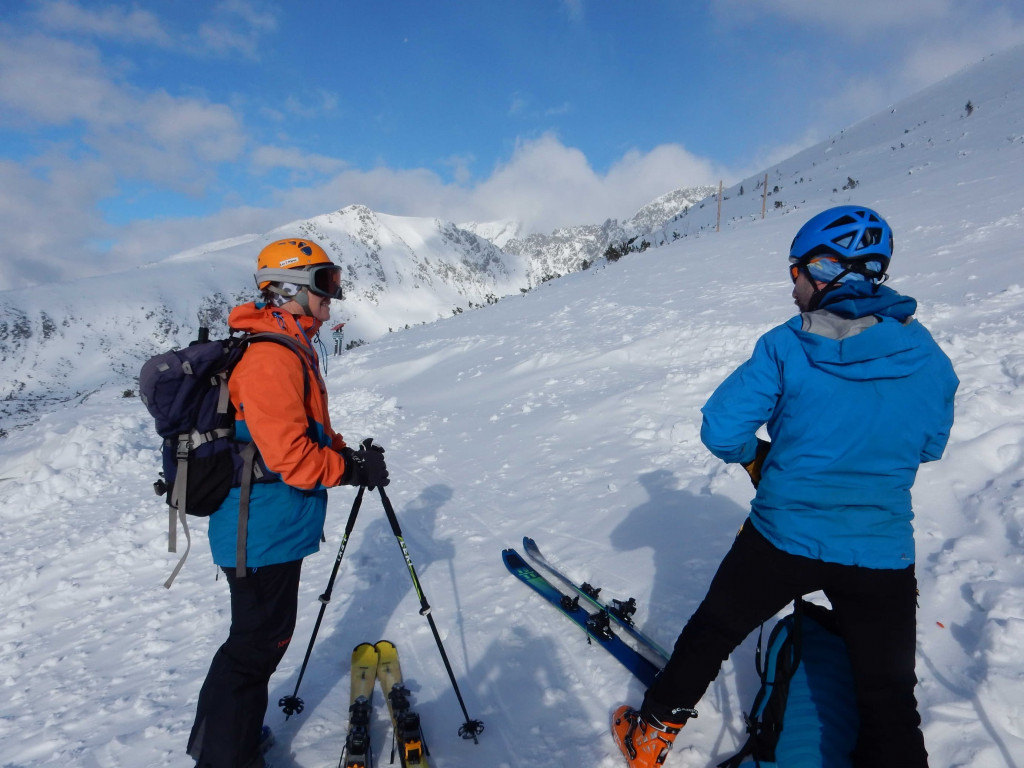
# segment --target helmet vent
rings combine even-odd
[[[881,243],[882,237],[882,232],[881,228],[875,228],[866,228],[862,237],[856,248],[858,250]]]
[[[830,241],[845,251],[849,249],[853,243],[855,233],[847,233],[836,238]]]
[[[856,219],[848,215],[844,215],[828,224],[822,229],[826,230],[836,228],[836,227],[852,225],[857,223]]]

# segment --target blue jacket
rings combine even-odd
[[[947,357],[913,315],[917,302],[882,285],[875,290],[868,282],[850,282],[827,294],[819,310],[799,315],[761,336],[751,357],[719,386],[704,406],[701,439],[711,452],[726,462],[749,464],[756,456],[756,430],[766,424],[771,443],[751,510],[751,524],[776,546],[789,553],[825,561],[874,568],[903,568],[914,562],[911,490],[920,463],[940,459],[952,425],[954,395],[959,382]]]

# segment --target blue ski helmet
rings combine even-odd
[[[861,206],[846,205],[832,208],[816,215],[803,225],[792,242],[789,257],[791,264],[804,267],[814,258],[834,259],[842,268],[842,275],[856,276],[875,282],[883,281],[893,252],[893,233],[887,222],[874,210]]]

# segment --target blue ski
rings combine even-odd
[[[504,549],[502,555],[504,563],[510,572],[542,596],[585,631],[589,640],[604,648],[646,685],[650,686],[660,668],[653,662],[633,648],[612,632],[609,625],[607,612],[601,610],[590,615],[579,603],[579,597],[571,598],[564,594],[526,562],[515,549]]]
[[[616,600],[604,604],[599,598],[600,588],[596,588],[587,583],[579,584],[575,582],[548,562],[533,539],[529,537],[523,537],[523,544],[527,554],[545,570],[565,585],[574,590],[597,608],[606,612],[628,633],[660,659],[662,666],[668,661],[669,653],[654,640],[636,626],[632,617],[637,607],[634,597],[625,602]]]

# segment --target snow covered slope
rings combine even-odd
[[[286,722],[273,703],[291,693],[353,496],[346,488],[332,492],[324,552],[306,561],[295,643],[272,682],[268,719],[280,742],[270,755],[276,768],[336,765],[346,720],[347,658],[354,644],[386,638],[397,643],[436,767],[620,766],[607,726],[615,704],[640,701],[641,685],[502,568],[500,550],[531,534],[564,570],[604,587],[607,597],[637,597],[642,627],[667,646],[697,604],[748,507],[751,490],[742,470],[719,463],[699,443],[700,407],[714,387],[748,355],[757,336],[793,313],[785,255],[805,218],[830,205],[855,201],[875,206],[897,232],[891,286],[920,300],[919,316],[951,357],[961,379],[956,421],[945,459],[921,469],[915,491],[920,588],[918,691],[932,765],[1007,768],[1024,765],[1024,532],[1024,177],[1024,48],[1000,54],[768,170],[771,194],[763,221],[756,175],[728,192],[719,234],[714,204],[689,209],[689,231],[669,244],[551,282],[477,311],[382,337],[331,361],[327,376],[334,422],[352,441],[374,435],[386,448],[393,481],[388,490],[471,714],[488,724],[477,746],[455,735],[462,718],[395,541],[374,499],[365,501],[301,690],[307,709]],[[166,553],[165,514],[148,486],[155,479],[157,438],[138,399],[121,397],[128,380],[104,380],[72,324],[56,323],[63,354],[34,364],[60,371],[79,398],[50,408],[32,425],[0,440],[0,592],[5,620],[0,626],[0,753],[5,766],[183,766],[193,707],[210,658],[228,629],[227,586],[215,578],[200,523],[192,558],[170,592],[159,587],[176,558]],[[756,688],[752,638],[736,652],[677,742],[665,768],[704,768],[730,754],[744,739],[742,716]],[[144,317],[162,282],[213,289],[212,261],[186,260],[88,285],[90,301],[122,304],[135,325],[109,329],[109,349],[155,342]],[[64,307],[62,295],[36,309],[88,320],[88,302]],[[373,725],[378,761],[387,759],[386,715],[378,706]],[[150,320],[173,338],[184,301]]]

